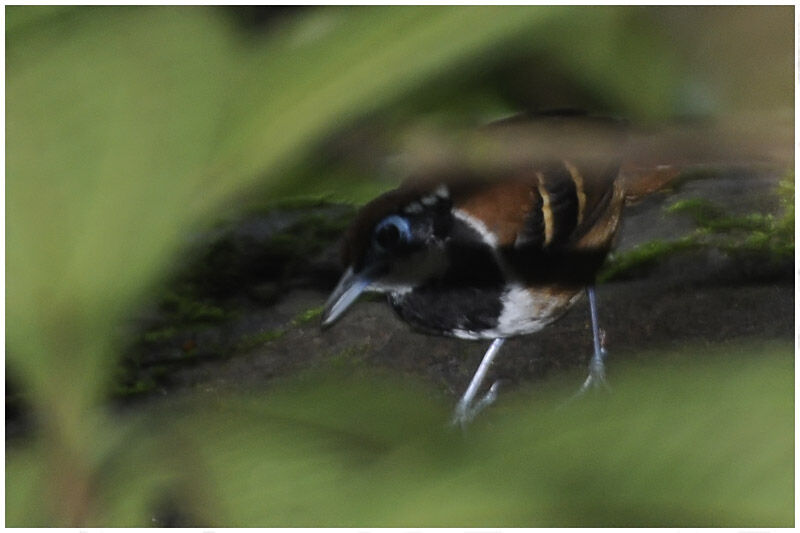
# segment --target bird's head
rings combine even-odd
[[[345,236],[343,251],[344,273],[326,304],[322,319],[323,326],[331,325],[349,308],[365,290],[388,293],[406,291],[442,274],[447,269],[447,260],[444,248],[444,241],[452,223],[451,202],[448,189],[443,185],[429,187],[407,186],[387,193],[375,199],[362,208]]]

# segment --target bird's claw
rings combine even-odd
[[[472,405],[466,404],[463,400],[458,403],[455,409],[451,423],[454,426],[458,425],[463,429],[484,409],[496,401],[500,385],[500,380],[495,381],[483,397]]]
[[[611,389],[605,377],[605,369],[604,360],[607,355],[605,348],[601,348],[600,353],[593,356],[589,365],[589,374],[581,387],[574,396],[579,397],[586,393],[588,390],[601,388],[610,391]]]

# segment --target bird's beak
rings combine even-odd
[[[326,327],[332,324],[355,302],[358,297],[369,285],[371,282],[366,272],[354,273],[351,266],[345,272],[327,301],[322,316],[322,327]]]

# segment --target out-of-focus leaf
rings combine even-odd
[[[685,349],[677,353],[663,352],[646,355],[657,362],[621,368],[623,374],[614,378],[614,393],[601,401],[588,403],[575,414],[575,429],[565,433],[545,429],[558,423],[558,412],[521,414],[496,428],[499,434],[495,444],[512,464],[535,464],[547,480],[548,512],[559,525],[682,526],[777,527],[791,525],[793,518],[793,397],[791,349],[787,346],[765,344],[760,346]],[[533,482],[523,474],[517,476],[522,487]],[[691,360],[701,353],[709,359]],[[531,446],[515,446],[520,442],[531,442]],[[514,477],[514,470],[508,469],[508,478]],[[569,445],[570,454],[561,453]]]
[[[793,116],[794,74],[794,7],[790,5],[750,6],[738,5],[734,6],[705,6],[689,9],[684,6],[664,6],[649,10],[649,15],[657,26],[657,32],[670,40],[681,60],[684,72],[678,104],[682,112],[736,116],[748,123],[773,116],[775,111],[788,111],[786,118]]]
[[[40,448],[31,446],[24,449],[7,449],[5,461],[5,527],[45,527],[52,526],[52,516],[45,490],[46,485],[45,476],[45,457]]]
[[[194,212],[193,199],[206,193],[197,184],[216,143],[228,85],[226,67],[232,45],[225,27],[204,9],[119,9],[80,12],[69,25],[51,33],[50,25],[11,42],[7,78],[7,121],[8,279],[7,317],[10,359],[32,379],[40,401],[73,406],[84,404],[77,397],[91,397],[103,383],[102,360],[108,360],[107,347],[120,314],[153,278]]]
[[[474,70],[525,50],[563,57],[564,66],[582,80],[608,94],[610,99],[634,114],[646,117],[662,116],[670,110],[670,93],[674,88],[673,65],[657,41],[646,36],[637,40],[637,47],[628,46],[622,30],[631,24],[631,11],[612,8],[579,9],[559,7],[430,7],[400,7],[348,10],[319,10],[255,50],[241,94],[248,107],[240,112],[238,133],[225,140],[229,154],[222,169],[238,168],[245,175],[254,175],[275,165],[354,116],[377,109],[425,81],[438,79],[457,68]],[[659,52],[660,60],[656,65],[648,58]],[[248,105],[262,100],[263,105]]]
[[[648,354],[656,363],[615,366],[614,392],[564,404],[576,382],[563,380],[505,397],[463,433],[446,425],[448,406],[431,394],[368,375],[313,377],[285,384],[265,396],[220,397],[203,402],[188,399],[147,417],[146,433],[139,434],[180,467],[172,495],[182,502],[189,524],[199,526],[451,526],[695,526],[760,527],[790,526],[793,519],[793,417],[791,348],[780,346],[730,348],[696,361],[691,352]],[[124,487],[127,475],[115,481]],[[212,519],[204,510],[213,507]]]
[[[30,6],[9,6],[5,7],[6,22],[6,35],[10,34],[14,36],[15,32],[23,31],[27,28],[34,29],[51,20],[69,13],[76,11],[75,6],[53,5],[44,5],[33,8]]]
[[[447,68],[451,69],[468,60],[477,65],[490,61],[489,51],[495,50],[498,43],[506,43],[526,30],[532,31],[565,12],[560,8],[425,7],[403,6],[320,10],[303,19],[254,51],[244,87],[243,102],[263,102],[242,110],[242,125],[237,135],[226,141],[231,154],[226,160],[245,175],[253,175],[273,165],[354,115],[372,111]]]

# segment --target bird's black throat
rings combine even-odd
[[[495,328],[503,308],[501,297],[505,291],[507,281],[499,264],[495,250],[485,243],[478,232],[459,219],[454,219],[451,233],[446,245],[448,267],[443,274],[407,291],[389,294],[389,302],[401,318],[421,330],[439,334],[448,334],[455,330],[480,332]]]

